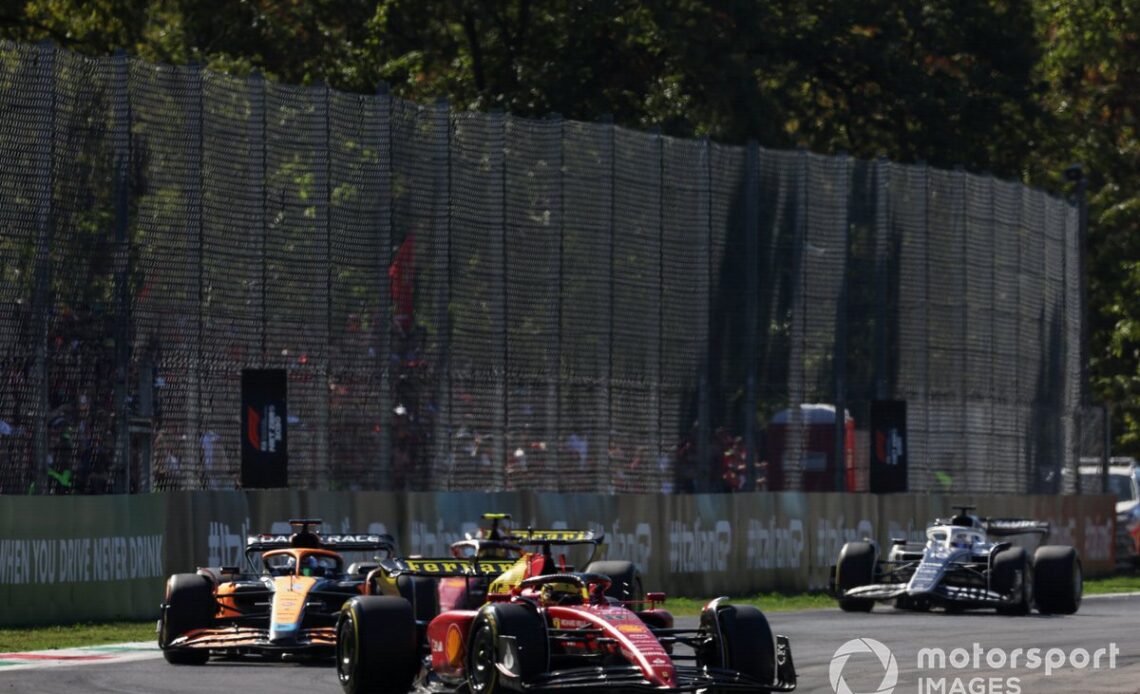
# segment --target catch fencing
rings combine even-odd
[[[2,44],[0,58],[0,493],[232,489],[240,483],[239,380],[245,367],[288,370],[290,486],[320,490],[532,490],[619,493],[763,489],[770,469],[781,466],[785,489],[803,489],[802,471],[814,458],[805,403],[837,406],[855,421],[853,472],[837,482],[851,490],[866,489],[870,406],[874,400],[906,400],[911,491],[1069,492],[1083,434],[1079,208],[1024,185],[958,171],[676,138],[599,123],[451,111],[447,103],[415,104],[386,94],[351,94],[116,57],[88,58],[45,45]],[[785,449],[774,446],[776,421],[786,428]]]

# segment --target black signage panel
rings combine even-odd
[[[871,405],[871,449],[869,479],[869,488],[872,493],[889,493],[906,492],[908,487],[906,427],[906,401],[873,401]]]
[[[242,488],[279,488],[288,486],[287,465],[287,378],[285,369],[244,369],[242,373],[241,436],[242,442]]]

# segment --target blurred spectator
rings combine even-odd
[[[231,488],[231,484],[226,480],[229,470],[223,470],[221,465],[216,465],[216,454],[220,448],[219,443],[221,439],[220,435],[211,430],[207,430],[201,437],[202,456],[203,462],[203,479],[201,488],[209,490],[218,490]]]
[[[716,430],[714,438],[720,462],[719,475],[722,492],[734,492],[742,490],[747,480],[747,452],[740,436],[735,437],[724,427],[720,427]]]
[[[670,461],[669,456],[662,454],[657,458],[658,475],[661,481],[660,493],[665,494],[672,494],[675,489],[675,482],[669,470],[669,465]]]
[[[159,491],[177,490],[180,486],[180,461],[174,450],[174,444],[168,441],[165,431],[160,430],[155,436],[154,447],[156,454],[156,465],[154,473],[154,490]]]
[[[571,432],[568,436],[566,442],[566,448],[577,455],[579,464],[579,470],[583,471],[587,468],[588,450],[588,442],[585,436],[581,436],[575,432]]]

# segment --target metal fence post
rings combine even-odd
[[[260,367],[266,367],[268,360],[268,344],[267,327],[268,323],[267,304],[268,260],[267,256],[269,229],[270,223],[268,214],[269,186],[268,155],[268,104],[266,80],[260,72],[254,72],[251,77],[255,99],[254,104],[260,111],[261,141],[261,168],[262,208],[261,251],[260,255],[261,269],[260,294],[261,313],[260,326]]]
[[[1086,256],[1087,252],[1087,217],[1088,213],[1087,196],[1087,178],[1081,164],[1074,164],[1065,170],[1066,179],[1075,183],[1075,195],[1078,209],[1077,249],[1079,304],[1082,308],[1080,317],[1081,323],[1080,330],[1079,355],[1080,375],[1078,404],[1082,406],[1089,401],[1088,370],[1089,345],[1088,314],[1088,282]]]
[[[847,379],[846,367],[847,353],[847,335],[848,283],[850,275],[850,207],[851,203],[850,178],[850,158],[843,152],[836,159],[841,172],[842,197],[845,201],[841,232],[843,259],[843,265],[836,304],[836,316],[833,349],[834,403],[835,410],[834,427],[835,491],[855,491],[846,487],[846,445]]]
[[[130,127],[131,111],[129,92],[129,60],[125,52],[120,50],[113,56],[113,117],[114,179],[115,321],[114,329],[115,365],[114,404],[116,425],[114,490],[118,493],[130,493],[134,484],[130,462],[129,419],[127,388],[130,353],[130,342],[128,277],[129,247],[129,212],[131,145]]]
[[[930,205],[931,195],[928,165],[920,161],[918,165],[921,171],[923,210],[923,288],[923,342],[922,349],[927,355],[923,362],[923,380],[924,410],[923,433],[925,439],[923,448],[924,456],[921,462],[926,481],[924,491],[930,491],[931,485],[930,455],[931,443],[931,415],[932,403],[930,381],[930,359],[929,354],[931,338],[930,311],[931,272],[930,249]],[[913,471],[915,461],[908,459],[908,465]],[[913,478],[908,471],[908,480]]]
[[[712,333],[711,317],[714,310],[714,290],[716,279],[714,271],[717,261],[713,257],[713,195],[712,150],[711,140],[706,136],[704,140],[706,189],[708,193],[706,215],[705,246],[708,251],[706,258],[706,293],[705,299],[706,345],[698,379],[696,440],[689,453],[694,449],[696,453],[696,468],[691,471],[694,489],[680,491],[707,492],[711,486],[709,465],[710,461],[711,378],[713,351],[716,338]],[[686,435],[691,436],[695,432],[690,428]]]
[[[392,434],[391,430],[392,414],[391,389],[391,336],[392,324],[390,315],[392,300],[390,288],[386,292],[382,287],[377,330],[380,343],[377,355],[377,365],[379,376],[379,419],[380,435],[378,441],[378,479],[381,487],[389,478],[392,470]],[[385,203],[388,209],[387,230],[383,237],[384,242],[379,252],[376,272],[382,283],[388,277],[392,240],[395,227],[395,207],[393,199],[394,182],[393,125],[394,101],[386,82],[380,82],[377,87],[376,94],[386,112],[387,124],[381,131],[385,141],[381,147],[381,157],[387,170]]]
[[[34,409],[34,438],[35,476],[28,490],[43,494],[48,493],[48,429],[47,420],[50,407],[49,390],[49,315],[51,311],[53,275],[52,260],[55,232],[54,188],[56,97],[55,72],[56,48],[50,41],[37,43],[36,57],[40,90],[46,92],[42,99],[47,112],[42,115],[37,147],[39,156],[36,220],[37,240],[35,251],[35,288],[33,297],[32,320],[36,326],[34,367],[36,391],[36,405]]]
[[[746,299],[746,337],[747,371],[743,418],[743,432],[746,451],[746,481],[745,490],[750,491],[756,489],[756,474],[757,446],[756,433],[758,364],[759,296],[759,148],[757,140],[749,140],[746,145],[746,160],[743,229],[745,247]]]
[[[651,399],[652,405],[656,411],[655,429],[652,450],[655,455],[659,455],[663,448],[663,435],[662,406],[664,399],[662,392],[662,381],[664,373],[664,313],[665,291],[665,162],[664,140],[660,126],[654,128],[658,145],[658,173],[659,177],[658,196],[658,248],[657,279],[658,285],[656,358],[655,376],[650,379],[653,392]],[[660,484],[653,485],[659,490]],[[631,452],[635,457],[637,452]]]
[[[331,453],[331,441],[336,434],[331,430],[334,419],[332,390],[328,387],[332,382],[335,353],[333,348],[334,344],[333,257],[332,247],[333,163],[331,124],[331,90],[327,83],[323,85],[325,137],[324,141],[325,155],[325,216],[326,324],[324,372],[323,381],[325,396],[324,426],[318,431],[323,431],[323,442],[318,435],[318,445],[323,459],[317,470],[324,470],[324,489],[331,489],[331,480],[335,479],[334,468],[336,464]]]
[[[887,303],[889,299],[889,265],[890,243],[888,238],[889,230],[888,192],[890,173],[889,162],[883,157],[879,157],[874,164],[875,206],[875,302],[876,306],[875,321],[875,360],[874,397],[878,400],[888,399],[890,378],[889,369],[888,325],[889,315]]]
[[[451,116],[449,102],[441,97],[434,102],[432,130],[434,137],[435,156],[442,154],[443,173],[446,186],[443,203],[445,220],[444,233],[445,253],[443,275],[446,284],[442,291],[444,300],[438,308],[440,314],[437,319],[437,325],[441,326],[440,355],[440,373],[437,377],[436,389],[446,398],[446,403],[438,408],[438,417],[435,428],[436,446],[443,445],[442,452],[449,462],[448,476],[442,489],[449,490],[453,482],[454,466],[452,407],[454,394],[451,370],[451,354],[453,334],[453,324],[451,313],[454,265],[452,242],[452,164],[451,160],[452,140]],[[434,490],[440,490],[439,486],[429,482]],[[437,396],[437,401],[445,398]]]
[[[563,305],[563,292],[559,291],[557,302],[557,320],[555,350],[553,360],[553,371],[555,394],[555,420],[554,437],[550,447],[553,452],[554,465],[550,466],[550,454],[544,457],[544,473],[560,470],[561,443],[564,439],[562,419],[563,393],[562,356],[564,352]],[[560,289],[564,286],[565,270],[565,148],[566,134],[565,121],[560,114],[551,114],[551,118],[557,122],[559,131],[558,166],[558,268],[557,285]],[[561,488],[561,482],[554,486],[548,479],[547,486]]]
[[[189,438],[193,441],[198,441],[204,428],[203,413],[205,356],[204,351],[205,323],[205,223],[204,218],[205,176],[205,147],[204,143],[205,121],[205,88],[204,73],[200,65],[192,62],[190,69],[197,90],[196,143],[198,171],[196,196],[197,286],[197,316],[195,357],[192,363],[192,375],[189,380],[195,389],[194,396],[188,400],[194,409],[193,417],[194,427]],[[181,451],[182,458],[186,459],[186,451]],[[161,456],[166,451],[158,451]],[[178,487],[183,487],[179,479]]]
[[[499,149],[500,163],[500,202],[501,246],[500,250],[501,266],[501,285],[502,319],[500,338],[502,346],[502,377],[499,384],[502,389],[501,408],[501,428],[494,447],[498,452],[496,466],[501,466],[501,478],[504,482],[495,486],[500,489],[506,489],[510,479],[507,473],[513,454],[510,444],[511,426],[510,410],[511,382],[509,276],[509,256],[508,252],[509,234],[507,216],[508,208],[507,191],[508,169],[507,146],[510,115],[502,111],[498,116],[501,120]]]
[[[608,131],[610,136],[610,195],[608,237],[608,264],[609,280],[608,303],[608,371],[605,386],[607,412],[603,438],[603,446],[600,457],[604,457],[605,463],[603,470],[610,470],[609,451],[613,445],[610,439],[613,429],[614,351],[614,336],[616,281],[615,275],[616,195],[617,184],[616,167],[617,152],[616,147],[616,127],[612,115],[605,115],[601,120],[609,125]]]

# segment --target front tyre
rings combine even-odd
[[[705,610],[701,616],[702,630],[714,636],[711,642],[697,654],[699,665],[734,670],[758,682],[768,685],[776,681],[777,665],[776,640],[763,613],[757,607],[742,605],[727,605]]]
[[[213,594],[213,585],[208,577],[196,574],[185,573],[172,575],[167,583],[164,603],[159,625],[158,643],[167,662],[176,665],[202,665],[209,660],[209,650],[204,648],[172,648],[168,646],[172,641],[190,631],[210,627],[217,609],[217,604]]]
[[[471,694],[496,694],[505,689],[502,679],[507,676],[500,670],[499,665],[509,672],[512,679],[524,682],[547,670],[549,661],[549,642],[544,620],[532,607],[520,604],[500,604],[485,605],[473,621],[468,640],[467,682]]]
[[[1034,558],[1035,588],[1037,609],[1041,614],[1072,614],[1078,611],[1083,593],[1083,576],[1081,564],[1075,549],[1069,546],[1042,546],[1037,549]]]
[[[1025,550],[1020,547],[1011,547],[999,552],[993,559],[990,581],[990,586],[993,591],[1005,596],[1009,596],[1014,600],[1010,604],[997,607],[997,613],[1008,615],[1027,615],[1033,604],[1033,575],[1031,563]]]
[[[836,568],[836,587],[838,604],[843,611],[852,612],[870,612],[875,604],[873,600],[862,598],[843,598],[844,593],[848,590],[873,583],[876,563],[876,552],[873,544],[866,542],[850,542],[845,544],[841,550]]]
[[[343,606],[338,620],[336,651],[337,675],[345,694],[404,694],[409,691],[418,669],[416,625],[411,603],[404,598],[388,596],[358,596],[350,599]]]

